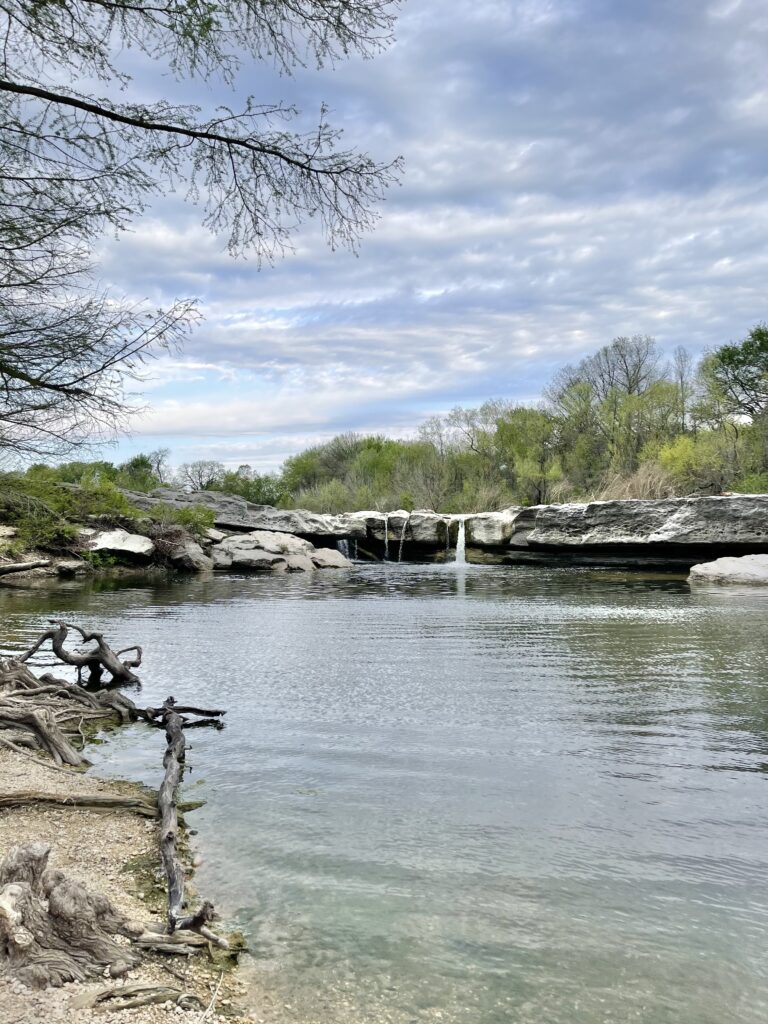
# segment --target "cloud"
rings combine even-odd
[[[497,395],[532,400],[555,369],[624,333],[651,333],[669,350],[682,343],[695,351],[742,336],[765,313],[768,135],[764,67],[768,22],[763,0],[647,0],[642,4],[619,4],[612,0],[455,0],[449,18],[437,0],[405,6],[396,45],[373,61],[352,60],[329,74],[301,70],[293,80],[271,78],[263,68],[248,69],[248,85],[269,101],[279,95],[313,115],[324,97],[350,143],[368,148],[380,159],[403,153],[407,173],[382,206],[378,228],[361,244],[360,255],[329,251],[313,224],[296,235],[295,252],[271,270],[233,262],[178,197],[157,204],[132,233],[104,246],[104,277],[117,288],[158,301],[198,294],[206,317],[176,364],[165,360],[150,368],[149,411],[131,448],[149,436],[201,453],[218,443],[238,459],[242,444],[265,460],[341,429],[404,431],[435,411]],[[238,439],[258,434],[270,439],[261,449]],[[218,98],[199,90],[200,103]]]

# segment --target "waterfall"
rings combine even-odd
[[[410,514],[404,521],[402,527],[399,541],[398,558],[398,563],[402,562],[403,545],[404,543],[407,528],[408,528],[410,518]]]
[[[389,551],[388,528],[388,513],[384,513],[384,560],[385,562],[389,560]]]
[[[465,517],[459,518],[458,531],[455,560],[454,561],[456,565],[466,565],[466,532]]]
[[[348,559],[352,558],[351,557],[350,550],[350,544],[348,539],[339,539],[336,543],[337,550]]]
[[[352,554],[351,556],[353,561],[357,561],[358,557],[358,542],[355,538],[352,542]]]

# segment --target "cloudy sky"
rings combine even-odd
[[[389,193],[375,231],[364,238],[358,255],[330,250],[312,229],[295,237],[295,252],[270,269],[230,260],[219,240],[200,227],[198,212],[174,199],[158,203],[131,233],[105,248],[103,277],[133,295],[162,301],[178,296],[199,295],[206,318],[179,356],[152,364],[144,398],[146,408],[116,457],[162,445],[172,448],[174,463],[202,457],[274,470],[290,453],[346,430],[409,436],[427,416],[499,396],[534,402],[554,370],[622,334],[649,333],[668,351],[682,343],[694,351],[742,337],[757,320],[767,319],[768,249],[768,6],[761,0],[458,0],[405,0],[394,46],[371,61],[355,60],[289,80],[261,67],[245,67],[237,89],[264,101],[296,101],[311,122],[325,99],[346,139],[381,159],[404,156],[403,184]],[[220,86],[195,94],[204,103],[224,97]]]

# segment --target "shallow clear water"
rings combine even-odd
[[[197,883],[246,928],[255,957],[252,966],[254,1010],[265,1020],[561,1024],[686,1024],[763,1023],[768,1013],[768,664],[768,591],[688,587],[680,578],[603,571],[390,565],[308,576],[195,579],[173,584],[136,581],[90,588],[0,592],[1,645],[19,647],[53,614],[100,628],[120,646],[138,641],[145,649],[143,700],[150,705],[168,695],[229,707],[226,731],[191,733],[189,794],[209,799],[192,820],[205,861]],[[158,781],[162,736],[137,725],[94,751],[99,769]]]

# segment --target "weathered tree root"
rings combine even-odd
[[[33,733],[40,747],[51,756],[57,765],[83,766],[89,762],[74,748],[64,734],[52,710],[44,706],[25,706],[8,698],[0,700],[0,727],[10,728],[24,727]]]
[[[114,936],[120,934],[134,937],[139,931],[106,898],[90,892],[78,883],[48,867],[49,847],[41,842],[13,848],[0,865],[0,973],[10,974],[31,987],[59,986],[69,981],[83,981],[106,974],[118,978],[138,963],[138,957],[131,949],[115,941]]]
[[[60,984],[105,972],[118,977],[138,960],[110,937],[116,933],[129,934],[136,947],[172,955],[191,955],[201,946],[229,949],[229,943],[210,929],[215,917],[213,905],[205,900],[196,911],[189,912],[184,896],[185,876],[177,851],[179,813],[201,804],[178,802],[186,749],[183,729],[205,726],[221,728],[224,711],[177,704],[169,697],[160,708],[139,708],[123,694],[100,685],[104,671],[111,673],[112,683],[139,683],[131,670],[141,662],[141,649],[136,647],[113,653],[100,635],[58,621],[20,658],[0,661],[0,729],[9,731],[0,744],[26,756],[33,756],[18,745],[41,751],[52,757],[51,767],[82,766],[88,763],[69,738],[84,740],[81,727],[86,720],[144,721],[165,730],[167,743],[163,762],[165,773],[156,802],[150,798],[109,794],[74,794],[70,796],[34,791],[0,795],[0,809],[35,805],[97,809],[123,809],[152,818],[160,817],[160,850],[168,888],[167,932],[161,934],[130,926],[107,902],[46,868],[49,847],[39,844],[13,850],[0,869],[0,969],[32,985]],[[25,663],[49,639],[58,658],[81,673],[87,669],[90,689],[47,674],[37,679]],[[71,628],[97,647],[82,655],[65,651],[64,642]],[[120,1005],[142,1005],[157,1000],[151,992]],[[119,660],[127,651],[136,651],[136,658]]]
[[[189,930],[200,934],[209,941],[224,949],[230,948],[227,940],[217,936],[209,927],[215,916],[214,906],[206,900],[194,914],[185,913],[184,887],[185,881],[184,871],[177,854],[178,820],[177,809],[178,791],[184,768],[186,745],[183,732],[184,720],[176,709],[174,699],[170,696],[163,705],[162,720],[165,728],[167,745],[163,760],[165,774],[158,795],[158,805],[161,816],[161,828],[160,849],[168,886],[168,931],[170,935],[183,930]],[[224,713],[205,711],[207,715]],[[186,712],[193,712],[192,708],[185,707]]]
[[[104,639],[103,634],[95,632],[87,633],[78,626],[58,620],[50,620],[52,628],[43,633],[32,647],[18,658],[18,662],[25,662],[42,647],[45,642],[50,639],[53,651],[63,663],[77,668],[79,681],[85,669],[88,673],[87,685],[98,688],[102,685],[101,680],[105,670],[111,677],[111,685],[122,684],[140,685],[140,679],[131,670],[140,666],[142,658],[142,649],[136,645],[114,652]],[[66,650],[64,646],[70,628],[79,633],[83,641],[95,643],[95,648],[83,654],[77,654]],[[120,660],[120,656],[134,651],[134,658]]]

